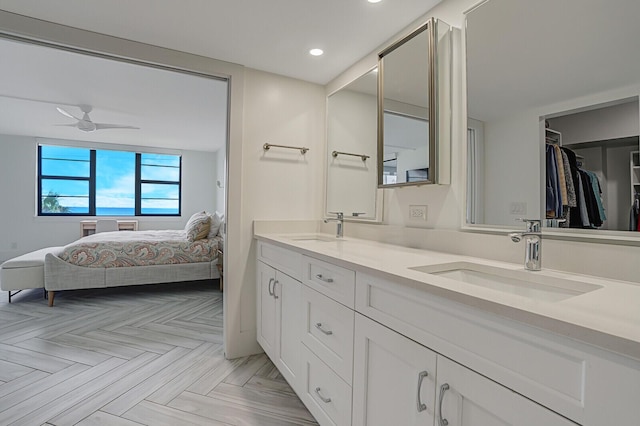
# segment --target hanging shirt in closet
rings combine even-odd
[[[600,221],[603,222],[606,220],[606,215],[602,200],[602,191],[599,179],[595,173],[591,171],[585,171],[589,177],[591,181],[592,190],[595,196],[595,199],[598,210]]]
[[[572,150],[565,147],[561,147],[562,152],[566,155],[568,160],[571,178],[574,187],[576,206],[569,208],[569,212],[567,218],[569,227],[574,228],[591,228],[592,224],[590,220],[587,205],[587,195],[586,191],[592,192],[590,181],[589,180],[588,185],[584,185],[581,177],[580,170],[578,167],[576,155]]]
[[[555,148],[551,145],[546,145],[546,206],[547,218],[558,218],[562,217],[562,202],[560,190],[557,165],[557,161],[555,155]]]
[[[560,199],[560,206],[564,207],[568,206],[568,197],[566,180],[564,170],[564,165],[562,157],[562,151],[558,145],[552,145],[554,149],[554,153],[556,161]],[[562,217],[564,209],[560,213],[560,217]]]

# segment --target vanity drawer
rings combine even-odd
[[[303,386],[301,394],[301,399],[320,425],[351,426],[352,402],[352,388],[306,347],[302,344],[303,368],[302,374],[303,380]]]
[[[304,329],[302,342],[318,356],[344,380],[348,383],[352,383],[354,324],[354,311],[306,286],[302,286]]]
[[[408,286],[359,273],[357,279],[356,311],[364,315],[497,382],[579,423],[584,422],[585,396],[584,390],[588,383],[589,363],[585,353],[567,346],[563,339],[518,322],[502,319],[498,316],[438,297],[417,287]]]
[[[258,241],[257,248],[257,259],[273,267],[298,280],[301,280],[302,275],[301,270],[302,255],[299,253],[270,244]]]
[[[303,283],[346,306],[353,309],[355,296],[355,272],[351,270],[319,260],[307,256],[303,256]]]

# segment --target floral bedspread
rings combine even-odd
[[[59,256],[62,260],[78,266],[102,268],[158,265],[208,262],[215,259],[220,238],[188,241],[185,232],[181,230],[158,230],[154,231],[126,231],[104,232],[84,237],[66,246]]]

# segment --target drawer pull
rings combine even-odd
[[[320,394],[321,389],[320,387],[316,387],[315,391],[319,398],[325,403],[329,403],[332,401],[331,398],[327,398],[323,397],[321,393]]]
[[[442,413],[442,408],[444,396],[445,392],[451,387],[446,383],[442,385],[441,385],[440,389],[439,400],[439,426],[446,426],[449,424],[447,419],[444,419]]]
[[[332,331],[328,331],[323,329],[322,327],[322,323],[316,323],[315,326],[316,328],[326,335],[332,335],[333,333]]]
[[[428,376],[428,372],[427,371],[423,371],[418,374],[417,392],[417,412],[421,412],[427,409],[427,408],[426,404],[422,403],[421,398],[421,388],[424,378]]]
[[[316,278],[322,281],[327,283],[331,283],[335,281],[331,278],[326,278],[321,274],[316,274]]]
[[[280,297],[276,295],[276,284],[280,283],[278,282],[280,281],[275,280],[273,286],[273,295],[274,299],[278,299]]]
[[[271,287],[275,280],[276,279],[272,278],[269,280],[268,287],[268,292],[270,296],[274,296],[274,292],[272,291]]]

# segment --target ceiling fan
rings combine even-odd
[[[89,114],[92,110],[92,107],[88,105],[79,105],[80,109],[84,113],[81,119],[59,107],[57,107],[58,112],[67,117],[77,120],[77,122],[72,124],[61,124],[57,126],[66,126],[75,127],[84,132],[91,132],[104,129],[140,129],[137,127],[117,124],[99,123],[95,123],[90,119]]]

